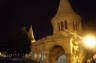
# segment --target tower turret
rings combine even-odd
[[[37,41],[35,39],[34,36],[32,26],[31,24],[28,32],[28,36],[32,43]]]
[[[52,21],[53,30],[53,34],[55,34],[61,32],[65,32],[67,29],[67,31],[80,33],[81,31],[81,17],[77,14],[75,13],[70,4],[69,0],[60,0],[59,9],[58,7],[57,14],[55,16],[55,18],[54,16],[52,20],[51,23]]]

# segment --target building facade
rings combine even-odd
[[[87,54],[84,54],[84,48],[83,50],[81,45],[80,47],[80,40],[79,36],[81,35],[82,31],[82,25],[81,20],[82,20],[80,16],[76,13],[74,11],[71,6],[69,1],[67,0],[60,0],[60,2],[58,10],[56,14],[52,19],[51,22],[53,29],[53,34],[49,36],[48,36],[36,41],[37,42],[32,43],[32,51],[28,57],[29,58],[38,62],[45,63],[61,63],[63,62],[59,62],[62,61],[62,58],[64,59],[63,63],[80,63],[84,63],[85,55]],[[60,57],[62,57],[61,60]]]

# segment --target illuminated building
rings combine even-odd
[[[82,31],[81,22],[82,19],[81,18],[78,14],[74,12],[68,0],[60,0],[60,2],[58,10],[56,15],[55,15],[51,21],[51,23],[53,27],[53,34],[50,36],[48,36],[36,41],[37,42],[32,43],[32,54],[29,56],[28,57],[36,61],[43,63],[57,63],[57,62],[59,58],[59,56],[60,56],[64,55],[66,58],[66,62],[69,63],[83,63],[85,58],[84,49],[83,51],[82,47],[78,46],[81,44],[79,44],[80,40],[78,36],[77,38],[77,35],[81,35]]]

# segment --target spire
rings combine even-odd
[[[69,13],[74,13],[74,12],[70,4],[69,0],[60,0],[58,11],[56,15],[57,16],[61,16],[61,17]]]
[[[28,32],[28,36],[31,40],[32,43],[37,41],[35,39],[34,36],[32,26],[31,24]]]

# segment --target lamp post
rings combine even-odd
[[[88,57],[91,61],[95,60],[93,58],[93,56],[96,51],[95,48],[96,50],[96,37],[95,36],[91,34],[92,35],[87,35],[82,38],[84,48],[87,50],[87,57],[88,55],[87,59]]]
[[[96,52],[95,47],[96,49],[96,37],[93,35],[87,35],[83,37],[82,40],[82,44],[87,51],[88,55],[87,56],[89,57],[90,61],[91,61],[95,60],[93,58],[93,53],[95,53]],[[87,59],[88,59],[88,58],[87,57]]]
[[[82,38],[83,40],[83,45],[88,48],[95,49],[96,47],[96,37],[92,35],[88,35]]]
[[[87,60],[89,57],[90,61],[91,61],[95,60],[93,59],[93,55],[96,51],[95,49],[96,47],[96,37],[94,35],[90,34],[89,35],[83,36],[82,37],[77,35],[75,37],[77,36],[78,37],[80,41],[78,47],[81,47],[81,49],[83,45],[83,49],[86,50],[85,54],[87,51],[87,58],[86,56]],[[77,41],[78,41],[78,40],[77,39]]]
[[[92,54],[96,52],[95,47],[96,49],[96,37],[94,35],[90,34],[89,34],[85,36],[81,36],[76,33],[74,33],[68,30],[66,30],[66,34],[67,33],[74,36],[74,37],[80,39],[76,41],[80,42],[78,44],[78,48],[79,46],[82,50],[83,49],[85,50],[85,48],[90,55],[91,55],[91,59],[93,59]],[[85,60],[85,57],[84,58]],[[82,47],[83,47],[83,48],[82,48]]]

